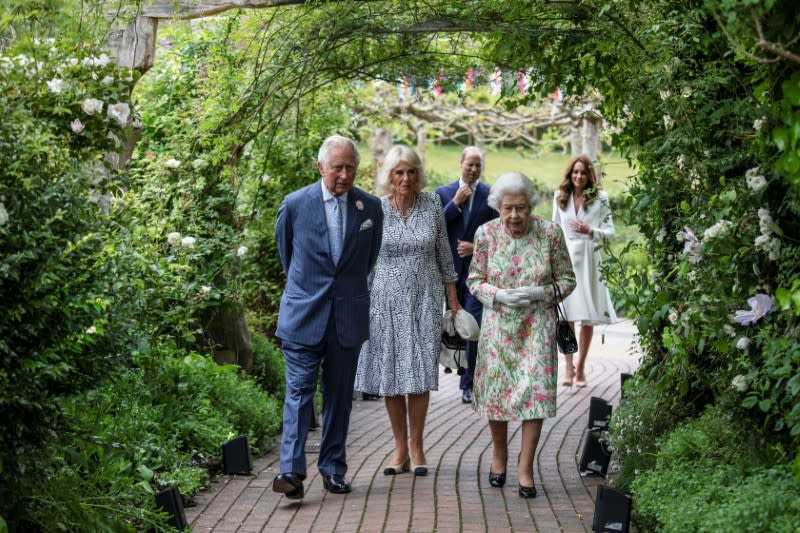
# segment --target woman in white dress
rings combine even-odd
[[[361,348],[354,390],[385,397],[385,404],[395,440],[394,456],[384,470],[384,475],[394,475],[410,471],[419,476],[428,474],[423,445],[423,432],[429,401],[429,391],[437,390],[442,327],[442,314],[445,292],[453,315],[461,308],[457,299],[455,284],[457,278],[448,241],[444,216],[438,196],[434,193],[422,192],[425,182],[425,173],[420,159],[414,151],[404,146],[394,146],[388,152],[376,180],[376,188],[379,193],[389,193],[381,198],[384,215],[383,236],[370,293],[370,338]]]
[[[563,179],[555,193],[553,207],[553,220],[563,228],[576,277],[577,287],[563,302],[564,309],[574,331],[576,320],[581,323],[578,339],[579,344],[577,365],[573,365],[573,355],[565,355],[566,371],[563,386],[586,387],[585,363],[593,335],[594,326],[598,324],[609,324],[618,321],[607,287],[601,277],[599,245],[601,241],[612,238],[615,233],[608,196],[601,188],[593,164],[587,155],[579,155],[570,161]]]

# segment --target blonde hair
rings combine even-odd
[[[415,151],[404,145],[394,145],[388,151],[381,167],[378,172],[375,182],[375,186],[377,194],[388,194],[392,192],[391,177],[392,170],[400,163],[403,162],[410,164],[417,172],[416,192],[423,190],[427,183],[427,177],[420,158]]]

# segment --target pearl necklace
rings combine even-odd
[[[414,207],[416,202],[416,196],[414,196],[411,206],[406,209],[402,209],[399,205],[395,196],[390,199],[390,202],[395,209],[401,216],[403,222],[407,222],[408,217],[410,212]]]

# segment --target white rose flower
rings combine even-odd
[[[668,318],[671,324],[675,325],[678,321],[678,314],[676,310],[672,309],[671,309],[669,313]]]
[[[729,231],[732,226],[732,222],[722,219],[712,226],[708,228],[704,231],[704,238],[711,239],[716,238],[725,234]]]
[[[737,375],[732,379],[731,386],[738,392],[743,392],[747,391],[748,387],[748,383],[747,378],[743,375]]]
[[[773,237],[770,242],[770,248],[769,246],[768,256],[769,260],[773,261],[777,261],[780,250],[780,239]]]
[[[678,156],[677,160],[677,164],[680,169],[684,169],[686,161],[686,156],[682,154]]]
[[[756,175],[751,176],[747,176],[745,179],[747,180],[747,186],[751,188],[753,191],[757,192],[767,186],[767,180],[764,176]]]
[[[659,90],[660,99],[661,97],[662,101],[666,101],[671,96],[671,92],[668,90],[661,90],[660,92]]]
[[[205,295],[210,293],[212,289],[210,286],[204,285],[200,287],[200,292]]]
[[[165,166],[170,169],[176,169],[180,166],[181,162],[173,158],[172,158],[164,162]]]
[[[265,174],[263,174],[261,180],[262,184],[266,185],[270,180],[271,179],[269,175]]]
[[[187,236],[181,239],[181,246],[187,249],[193,249],[197,240],[193,237]]]
[[[736,342],[736,347],[741,350],[746,350],[751,343],[751,339],[747,337],[742,337]]]
[[[248,251],[248,248],[245,246],[240,246],[237,251],[237,257],[242,257],[246,255]]]
[[[8,221],[9,220],[9,216],[3,202],[0,202],[0,226],[1,226],[5,225]]]
[[[175,246],[180,245],[182,237],[180,233],[178,232],[170,232],[167,236],[167,241],[170,245]]]
[[[108,116],[115,120],[122,127],[126,126],[130,113],[130,109],[129,104],[122,102],[108,106],[107,111]]]
[[[73,132],[77,134],[80,134],[85,128],[84,124],[78,119],[74,119],[70,124],[70,127]]]
[[[763,116],[762,118],[756,119],[754,120],[753,124],[753,128],[758,132],[762,128],[764,123],[766,120]]]
[[[208,166],[208,162],[204,159],[200,158],[196,158],[192,163],[192,167],[196,170],[200,170]]]
[[[93,325],[86,330],[86,334],[90,334],[91,335],[96,333],[96,327]]]
[[[770,235],[760,235],[755,238],[754,245],[757,249],[768,252],[770,247]]]
[[[688,86],[684,86],[681,92],[682,97],[685,98],[689,98],[693,93],[692,89]]]
[[[84,58],[82,62],[85,65],[89,66],[104,67],[110,63],[110,57],[105,54],[101,54],[99,57],[91,56]]]
[[[57,94],[61,93],[64,89],[66,85],[63,79],[54,78],[46,82],[49,89],[51,93]]]
[[[673,126],[674,122],[670,115],[666,114],[662,116],[665,128],[665,129],[669,130]]]
[[[759,208],[758,212],[759,218],[759,225],[761,233],[765,236],[769,236],[772,234],[772,230],[771,226],[773,222],[768,210],[764,208]]]
[[[100,99],[88,98],[82,103],[82,110],[88,115],[94,115],[102,112],[104,103]]]
[[[114,80],[113,76],[107,75],[101,80],[101,83],[104,85],[109,85],[113,84]]]

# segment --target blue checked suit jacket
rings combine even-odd
[[[355,187],[348,192],[347,217],[342,255],[338,264],[333,263],[329,243],[328,231],[320,182],[318,181],[286,196],[278,212],[276,227],[276,240],[280,257],[287,280],[281,300],[276,335],[283,340],[312,346],[321,342],[331,312],[335,314],[339,343],[346,348],[357,347],[367,339],[369,334],[369,292],[366,278],[376,262],[382,239],[383,214],[379,199]]]

